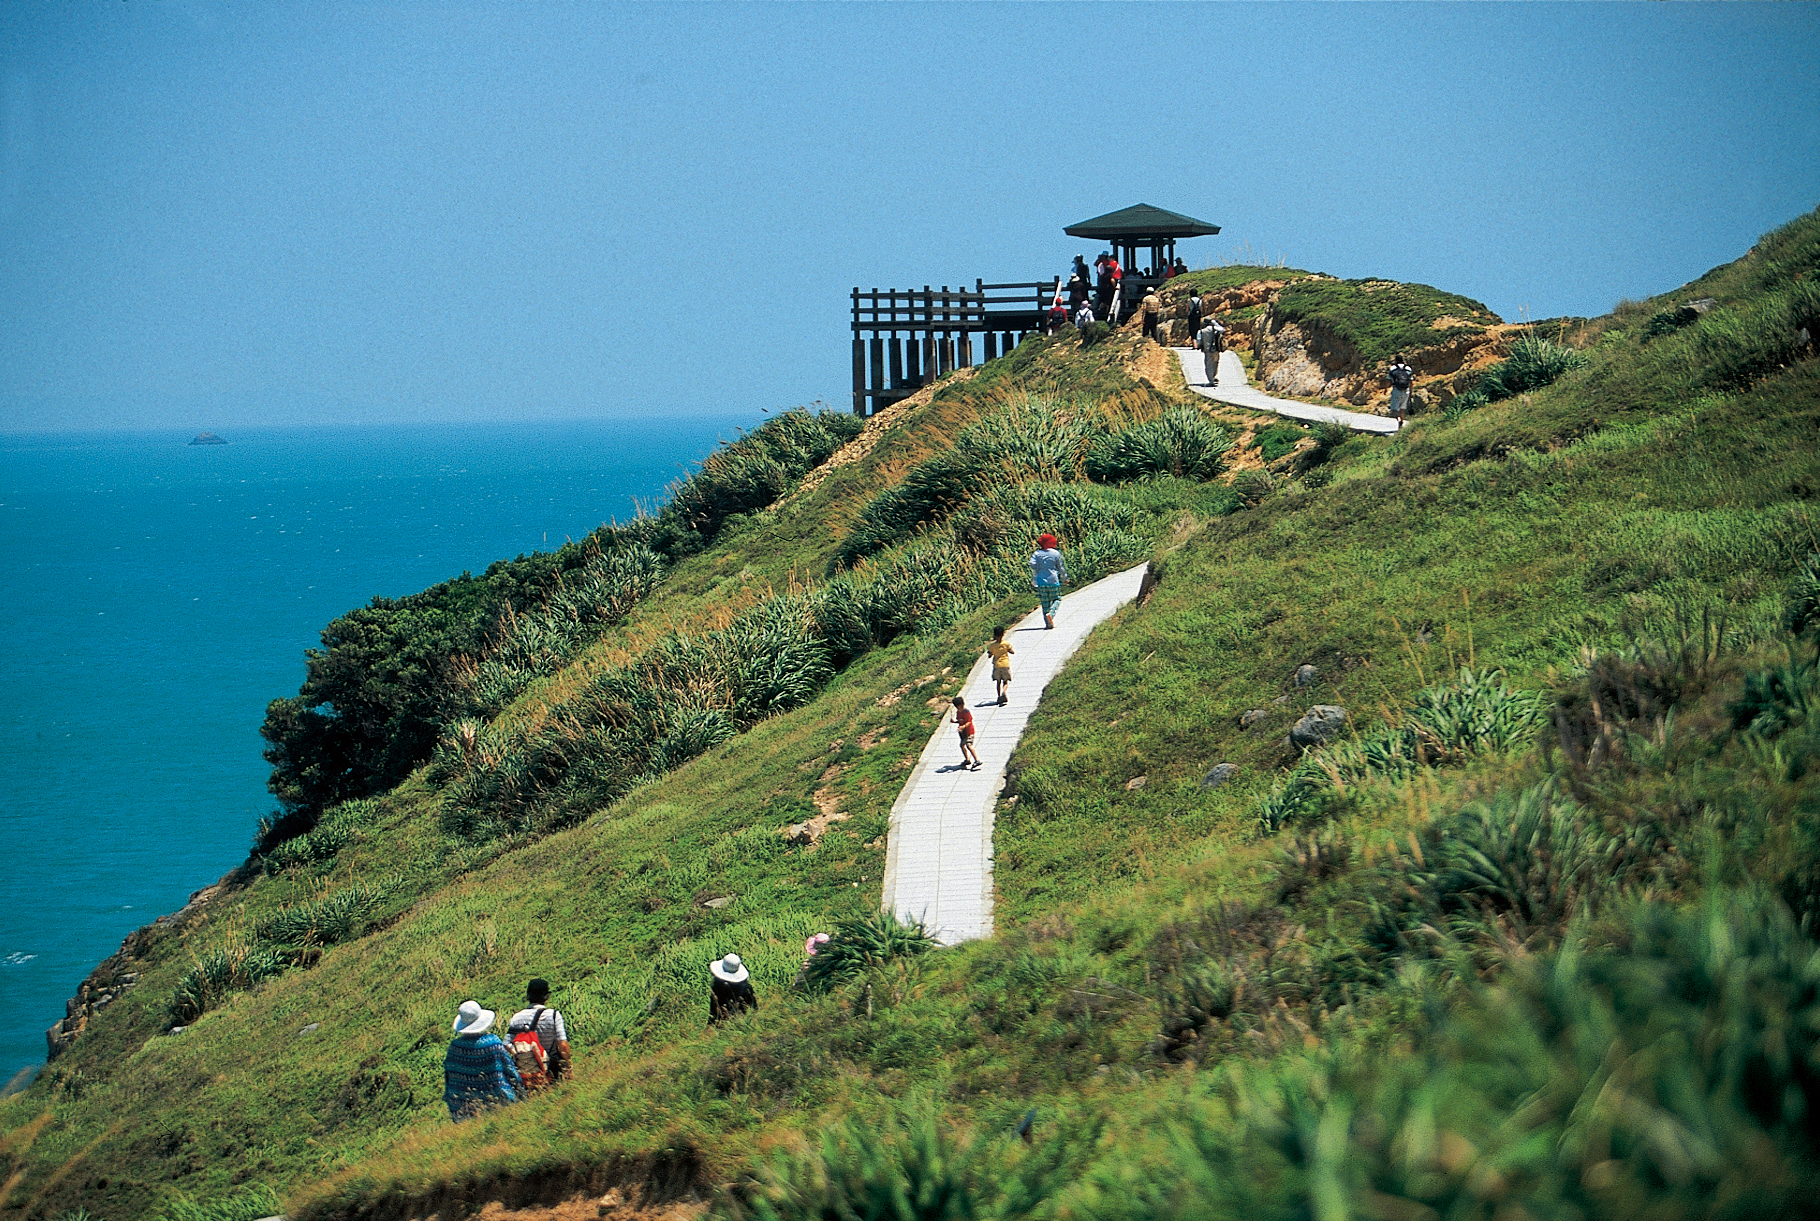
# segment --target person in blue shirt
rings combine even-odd
[[[445,1058],[445,1099],[452,1121],[461,1122],[492,1107],[511,1104],[524,1096],[524,1087],[509,1048],[498,1036],[488,1032],[496,1016],[494,1011],[485,1010],[477,1001],[468,1000],[461,1005],[453,1025],[454,1035]]]
[[[1046,629],[1054,629],[1054,617],[1061,595],[1061,586],[1068,580],[1058,539],[1053,535],[1045,533],[1037,540],[1038,548],[1029,559],[1034,589],[1038,595]]]

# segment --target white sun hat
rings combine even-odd
[[[496,1012],[484,1009],[477,1001],[469,1000],[462,1003],[452,1027],[457,1034],[473,1034],[485,1032],[495,1020]]]
[[[725,982],[737,984],[746,981],[750,976],[738,955],[730,953],[723,958],[710,963],[710,971],[717,978]]]

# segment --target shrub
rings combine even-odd
[[[1148,421],[1096,438],[1088,450],[1085,464],[1087,476],[1097,483],[1120,483],[1168,476],[1209,481],[1221,475],[1232,440],[1226,430],[1192,407],[1180,407]]]
[[[1290,453],[1308,434],[1307,430],[1296,424],[1276,424],[1259,430],[1253,435],[1252,444],[1266,462],[1274,462]]]
[[[234,1195],[211,1201],[199,1202],[182,1195],[164,1205],[159,1215],[159,1221],[255,1221],[280,1214],[283,1203],[273,1189],[263,1184],[254,1184],[243,1188]]]
[[[356,885],[331,892],[318,899],[286,906],[256,925],[257,936],[263,940],[284,946],[328,946],[356,937],[365,931],[368,916],[381,904],[389,888]]]
[[[818,990],[825,990],[857,978],[874,969],[896,960],[916,957],[937,947],[937,943],[920,922],[901,922],[893,913],[880,911],[866,916],[843,920],[837,924],[831,937],[808,962],[804,973],[805,985]]]
[[[243,942],[210,952],[195,961],[176,986],[169,1006],[171,1019],[177,1024],[189,1024],[232,992],[245,989],[262,980],[283,973],[288,963],[276,947]]]
[[[1820,553],[1812,553],[1802,562],[1790,587],[1784,618],[1784,627],[1792,633],[1800,634],[1820,625]]]
[[[1566,373],[1584,366],[1588,358],[1582,353],[1529,332],[1514,341],[1509,358],[1485,371],[1474,388],[1484,394],[1487,401],[1497,401],[1549,385]]]

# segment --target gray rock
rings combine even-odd
[[[1318,674],[1318,668],[1311,664],[1302,664],[1295,672],[1294,678],[1295,684],[1299,689],[1313,684]]]
[[[1147,775],[1140,775],[1128,781],[1124,786],[1127,791],[1133,791],[1142,788],[1147,782]]]
[[[313,1034],[321,1028],[321,1022],[313,1022],[300,1029],[298,1033],[299,1036]]]
[[[1238,767],[1234,763],[1224,762],[1215,766],[1205,775],[1200,783],[1201,789],[1214,789],[1220,787],[1231,780],[1238,771]]]
[[[1696,315],[1703,315],[1717,307],[1716,299],[1709,297],[1705,297],[1698,299],[1692,300],[1687,303],[1685,308],[1692,310]]]
[[[718,910],[726,907],[733,902],[733,898],[729,896],[716,898],[705,901],[702,905],[705,908],[714,909]]]
[[[1315,705],[1290,729],[1289,740],[1292,745],[1305,748],[1322,744],[1342,734],[1346,730],[1347,714],[1343,707],[1331,705]]]
[[[1267,718],[1268,710],[1259,708],[1255,708],[1242,713],[1239,719],[1239,724],[1242,730],[1248,730]]]

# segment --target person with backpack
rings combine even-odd
[[[1142,299],[1142,333],[1147,338],[1155,340],[1162,309],[1162,300],[1155,287],[1150,287]]]
[[[1202,312],[1201,296],[1190,292],[1187,319],[1187,332],[1191,345],[1195,340],[1201,328]]]
[[[534,978],[528,982],[526,994],[527,1006],[510,1017],[507,1027],[510,1049],[527,1092],[534,1092],[572,1076],[571,1051],[564,1018],[559,1010],[547,1006],[551,986],[542,978]]]
[[[1404,362],[1403,354],[1398,353],[1385,376],[1391,385],[1390,413],[1396,420],[1400,431],[1409,402],[1415,374],[1413,369]]]
[[[1220,356],[1223,346],[1224,327],[1210,313],[1206,318],[1205,323],[1195,340],[1195,345],[1203,354],[1205,369],[1206,385],[1217,386],[1217,378]]]
[[[511,1053],[503,1040],[489,1032],[496,1015],[472,999],[461,1004],[453,1024],[454,1037],[444,1058],[445,1083],[444,1098],[453,1122],[461,1122],[494,1107],[511,1104],[524,1097],[524,1086]]]

